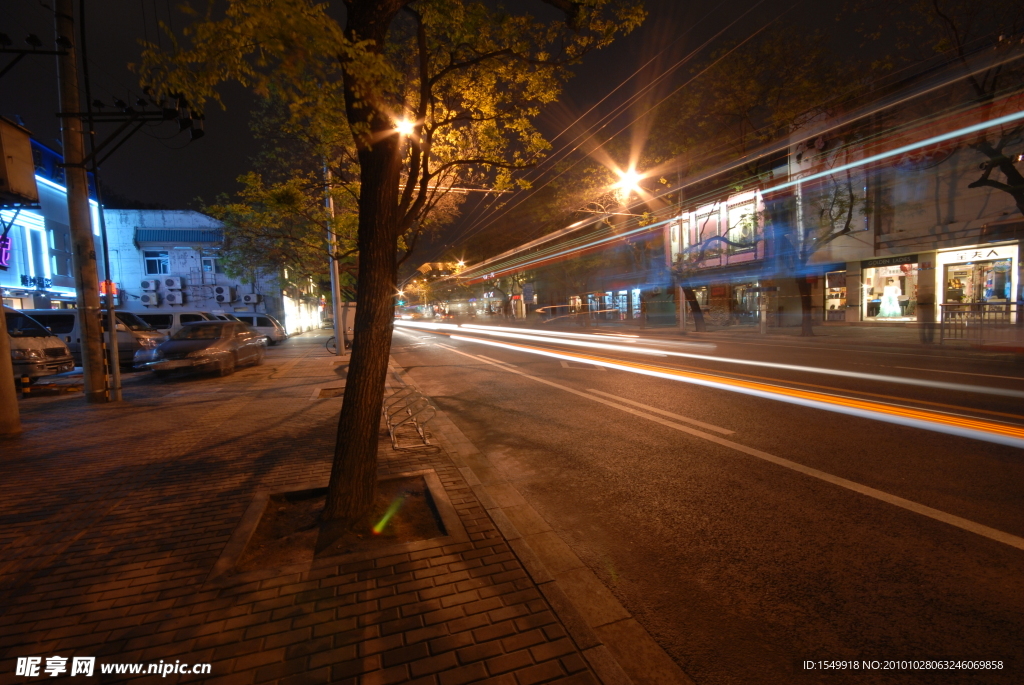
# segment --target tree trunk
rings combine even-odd
[[[353,347],[339,422],[335,453],[324,515],[324,520],[337,520],[347,525],[355,524],[368,513],[376,494],[377,460],[381,413],[394,320],[393,299],[396,291],[398,198],[397,146],[393,136],[380,141],[369,150],[360,153],[361,187],[359,206],[358,246],[360,259]]]
[[[369,125],[369,132],[357,135],[360,182],[358,232],[359,269],[357,279],[357,303],[353,344],[325,508],[322,517],[336,531],[353,527],[368,515],[376,495],[377,479],[377,459],[383,398],[392,334],[397,277],[397,258],[400,216],[399,199],[401,161],[399,136],[394,132],[390,115],[360,94],[361,80],[360,66],[344,64],[346,115],[351,127]],[[392,20],[403,4],[400,0],[365,0],[347,3],[348,14],[346,32],[352,40],[372,40],[374,45],[382,46]]]
[[[694,291],[692,287],[683,286],[683,290],[685,298],[690,308],[690,311],[694,321],[696,332],[706,332],[706,325],[701,308]]]
[[[809,276],[800,276],[795,279],[798,290],[800,295],[802,316],[801,321],[801,336],[806,337],[810,337],[814,336],[812,324],[812,284]]]

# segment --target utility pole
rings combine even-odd
[[[109,401],[118,402],[122,401],[122,393],[120,367],[120,356],[117,333],[117,321],[115,307],[115,287],[111,278],[111,261],[102,195],[102,188],[99,173],[95,127],[92,118],[93,109],[88,66],[85,15],[86,0],[80,0],[80,36],[86,107],[89,123],[91,165],[96,192],[96,199],[99,206],[98,214],[104,261],[104,290],[106,297],[106,325],[108,333],[108,357],[110,374]]]
[[[1,303],[0,305],[0,437],[12,437],[21,433],[20,416],[12,363],[10,341],[7,331],[6,316]]]
[[[344,355],[347,345],[347,340],[343,318],[341,298],[340,273],[340,266],[337,257],[337,239],[332,225],[328,224],[328,241],[330,253],[330,271],[333,309],[334,313],[334,332],[337,352],[338,356]],[[325,182],[325,202],[331,221],[335,216],[332,192],[332,172],[326,161],[324,166]]]
[[[88,178],[84,162],[84,142],[81,119],[77,117],[61,117],[65,176],[75,272],[75,281],[80,324],[82,331],[82,357],[85,395],[88,402],[108,402],[101,329],[98,269],[90,215]],[[55,25],[57,44],[67,51],[58,57],[59,103],[61,113],[80,112],[80,104],[77,63],[76,59],[73,0],[55,0]]]

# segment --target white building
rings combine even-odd
[[[320,327],[320,300],[281,288],[278,277],[257,276],[249,282],[230,277],[223,271],[219,256],[223,240],[222,224],[212,217],[190,210],[125,210],[109,209],[104,212],[107,229],[112,278],[119,288],[120,298],[119,308],[133,311],[164,310],[177,307],[215,312],[265,312],[279,318],[290,334]]]

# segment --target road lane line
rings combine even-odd
[[[478,356],[482,359],[485,359],[491,362],[499,364],[508,366],[515,367],[515,365],[507,362],[505,362],[480,355]],[[438,343],[441,347],[449,347],[449,349],[453,349],[448,346]]]
[[[1024,538],[876,489],[745,445],[650,415],[620,404],[514,369],[495,364],[499,368],[533,380],[649,420],[757,458],[892,505],[1019,549],[1024,550]],[[457,354],[489,363],[493,363],[448,345],[437,344]],[[461,338],[469,341],[473,339]]]
[[[452,334],[450,338],[573,361],[584,361],[620,370],[723,390],[844,414],[1020,448],[1024,448],[1024,427],[963,416],[849,397],[698,372],[693,372],[621,360],[614,360],[582,353],[569,353],[514,343],[507,343]]]
[[[651,412],[686,423],[688,423],[725,435],[730,435],[735,434],[735,431],[727,429],[690,418],[686,417],[667,411],[594,389],[588,387],[587,392],[599,395]]]

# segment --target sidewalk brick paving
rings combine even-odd
[[[17,656],[96,656],[98,682],[122,682],[132,676],[98,674],[102,663],[160,662],[212,663],[211,676],[142,676],[141,681],[232,683],[428,683],[444,685],[479,682],[507,685],[598,683],[584,658],[446,453],[440,449],[397,453],[382,439],[380,475],[434,468],[469,535],[469,542],[320,568],[282,576],[272,572],[233,586],[207,590],[203,585],[254,494],[327,481],[339,399],[309,400],[313,389],[342,379],[316,337],[300,337],[271,352],[267,363],[223,379],[197,378],[164,384],[145,378],[126,387],[122,405],[89,406],[77,395],[33,399],[22,403],[25,435],[0,447],[0,683],[37,680],[13,675]]]

